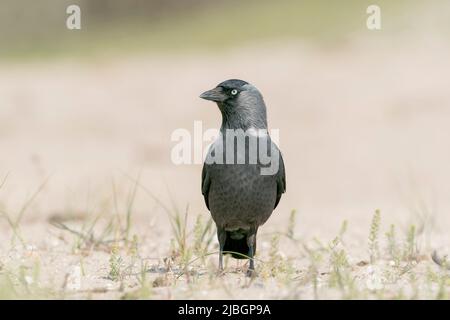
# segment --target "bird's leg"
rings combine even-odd
[[[218,239],[219,243],[219,272],[222,273],[223,271],[223,249],[225,245],[226,239],[226,231],[222,229],[218,229],[217,232]]]
[[[247,276],[249,277],[253,277],[256,275],[254,265],[254,258],[255,248],[256,238],[256,234],[254,234],[252,235],[247,237],[247,241],[249,249],[248,255],[250,260],[249,267],[247,271]]]
[[[220,250],[219,257],[219,271],[222,272],[223,272],[223,257],[222,250]]]

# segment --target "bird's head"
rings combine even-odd
[[[245,129],[252,128],[267,129],[266,110],[265,104],[261,94],[257,88],[245,81],[236,79],[233,79],[222,82],[213,89],[207,91],[201,94],[199,98],[216,102],[222,114],[223,119],[222,124],[222,128],[240,128]]]

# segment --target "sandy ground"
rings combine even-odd
[[[236,50],[213,56],[196,55],[156,57],[149,55],[84,62],[63,61],[44,64],[2,65],[0,75],[0,180],[7,175],[7,180],[0,192],[0,209],[14,219],[34,191],[48,178],[48,182],[26,210],[20,223],[24,246],[18,241],[6,219],[0,219],[0,262],[4,269],[19,270],[22,265],[29,271],[38,260],[42,287],[67,290],[69,297],[118,298],[139,286],[133,276],[125,281],[125,288],[120,288],[120,283],[107,278],[110,268],[110,249],[93,249],[82,253],[74,249],[75,236],[49,224],[49,219],[56,216],[68,220],[77,228],[102,212],[102,222],[117,213],[124,218],[128,193],[138,172],[140,184],[164,203],[170,203],[170,196],[182,211],[188,204],[191,224],[197,215],[209,217],[200,192],[201,165],[174,165],[170,158],[172,146],[171,133],[179,127],[193,132],[194,120],[202,120],[204,129],[219,127],[221,115],[214,105],[198,98],[201,92],[228,78],[242,78],[256,85],[264,94],[268,109],[270,127],[280,129],[280,143],[287,169],[287,192],[270,220],[261,230],[260,257],[266,257],[271,233],[286,230],[291,209],[298,211],[295,235],[306,242],[316,237],[328,242],[334,238],[344,220],[348,221],[346,244],[353,265],[368,259],[367,239],[371,220],[376,208],[381,210],[383,235],[390,223],[395,223],[402,237],[410,223],[423,227],[419,245],[424,258],[419,268],[435,267],[428,257],[433,249],[445,250],[450,243],[447,231],[450,227],[450,150],[448,143],[450,136],[450,60],[450,44],[424,36],[400,41],[381,39],[360,40],[332,48],[314,48],[299,44],[270,44]],[[238,272],[231,272],[218,280],[201,278],[193,285],[183,277],[169,285],[154,285],[151,298],[203,298],[312,298],[310,287],[284,287],[271,278],[250,283]],[[172,235],[167,214],[142,188],[138,188],[132,216],[132,233],[139,237],[139,254],[149,261],[151,282],[164,273],[164,258],[169,255]],[[279,252],[291,259],[298,275],[304,272],[309,261],[284,239]],[[82,265],[81,286],[70,291],[67,282]],[[216,256],[209,256],[208,264],[216,265]],[[322,297],[339,297],[330,292],[323,292]],[[231,259],[228,266],[234,271],[236,264]],[[245,286],[243,290],[231,290],[236,286]],[[366,272],[365,266],[355,274]]]

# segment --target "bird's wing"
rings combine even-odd
[[[202,193],[204,197],[205,203],[209,211],[209,203],[208,196],[211,182],[210,177],[208,170],[208,165],[206,164],[203,165],[202,174],[202,182],[201,186],[202,190]]]
[[[218,142],[216,141],[209,146],[207,154],[205,161],[203,165],[202,174],[202,184],[201,182],[202,193],[204,197],[205,203],[209,211],[209,193],[211,182],[211,173],[210,175],[211,169],[211,159],[212,155],[214,152],[215,144]]]
[[[279,169],[277,173],[277,180],[276,178],[277,184],[277,196],[275,204],[274,209],[276,208],[280,200],[282,195],[286,190],[286,181],[285,168],[283,158],[281,152],[280,153],[280,158]]]

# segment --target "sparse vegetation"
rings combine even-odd
[[[124,299],[150,299],[154,297],[194,297],[203,291],[218,290],[230,298],[236,298],[236,294],[232,289],[236,280],[241,289],[250,290],[259,286],[263,288],[276,285],[282,291],[266,291],[267,297],[309,298],[318,299],[333,297],[347,299],[367,298],[390,299],[448,299],[450,284],[447,258],[436,253],[431,254],[419,251],[417,229],[411,224],[404,235],[399,235],[394,224],[390,225],[384,238],[380,238],[381,226],[381,213],[377,209],[373,215],[368,234],[367,260],[355,260],[348,232],[350,227],[347,219],[343,221],[332,241],[324,241],[316,237],[305,239],[297,237],[297,212],[293,209],[286,220],[287,229],[264,234],[258,245],[259,249],[255,259],[259,277],[251,279],[244,278],[245,262],[226,258],[225,274],[217,276],[215,232],[211,218],[191,214],[188,206],[182,212],[173,204],[169,207],[155,197],[134,178],[132,186],[124,201],[126,209],[121,213],[119,204],[122,200],[113,186],[112,206],[103,206],[91,219],[85,218],[81,222],[75,223],[60,216],[48,220],[54,230],[59,231],[57,238],[64,241],[68,250],[57,254],[76,256],[75,264],[71,263],[62,279],[58,279],[47,274],[47,266],[42,264],[40,257],[40,249],[23,239],[18,246],[12,246],[13,258],[0,257],[0,298],[10,299],[21,298],[61,298],[74,296],[92,298],[101,295],[114,296]],[[166,243],[165,251],[150,257],[152,249],[146,248],[145,234],[139,232],[134,224],[133,204],[140,186],[167,213],[168,223],[171,227],[167,235],[171,240],[158,243]],[[85,286],[83,280],[95,275],[103,285]],[[97,256],[104,257],[94,259],[104,266],[100,276],[90,261]],[[19,224],[8,224],[12,234],[16,235]],[[169,296],[161,296],[162,292],[169,292]],[[290,245],[294,250],[285,250]]]
[[[378,242],[380,225],[381,221],[381,214],[379,210],[376,210],[375,214],[374,214],[370,228],[369,239],[369,245],[370,259],[371,263],[373,263],[378,259],[379,255],[379,246]]]

